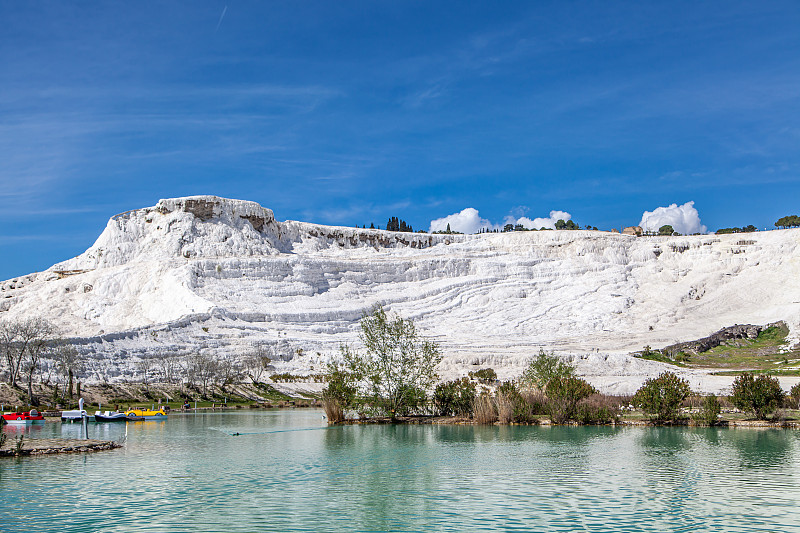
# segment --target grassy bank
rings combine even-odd
[[[785,324],[781,323],[762,330],[756,338],[731,339],[706,351],[695,354],[686,352],[668,353],[648,347],[634,355],[640,358],[671,364],[678,367],[717,370],[716,375],[738,375],[746,370],[755,373],[767,373],[775,375],[792,376],[800,376],[800,348],[791,346],[786,342],[789,330]]]
[[[304,407],[318,405],[314,397],[292,397],[281,392],[268,383],[250,383],[208,387],[204,392],[197,387],[188,387],[184,385],[156,383],[146,384],[140,383],[82,384],[79,395],[76,389],[71,396],[64,396],[62,388],[39,384],[34,387],[34,394],[39,400],[38,410],[60,410],[77,408],[79,397],[84,399],[86,409],[91,412],[98,409],[106,410],[149,407],[159,405],[179,410],[187,401],[191,408],[209,409],[214,408],[279,407]],[[28,401],[27,390],[2,383],[0,387],[0,402],[5,410],[27,410],[31,407]]]

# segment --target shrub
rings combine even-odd
[[[702,398],[698,412],[693,415],[693,419],[697,422],[709,425],[713,425],[717,423],[719,415],[721,412],[721,405],[719,400],[716,395],[711,394]]]
[[[356,407],[356,399],[357,389],[354,382],[355,377],[344,369],[334,364],[329,364],[326,375],[327,384],[322,393],[323,407],[327,416],[329,423],[338,423],[343,421],[345,417],[344,412],[346,408]]]
[[[343,405],[336,399],[323,396],[323,400],[322,403],[324,411],[329,423],[342,423],[345,419]]]
[[[473,415],[475,423],[480,424],[492,424],[497,421],[497,415],[494,398],[487,394],[483,393],[475,398],[473,406]]]
[[[522,377],[522,381],[525,386],[545,390],[548,384],[554,379],[574,376],[575,372],[575,367],[571,364],[563,361],[553,353],[548,353],[541,349],[538,354],[529,364]]]
[[[441,416],[453,416],[458,415],[469,416],[472,412],[473,405],[476,394],[476,390],[475,385],[466,378],[458,380],[441,383],[436,386],[433,396],[433,402],[437,413]]]
[[[505,382],[498,387],[496,399],[498,414],[501,423],[518,422],[524,423],[532,420],[532,415],[530,407],[515,384],[511,382]],[[507,410],[508,415],[504,418],[504,411],[501,411],[501,403]]]
[[[579,401],[593,394],[597,394],[597,390],[584,380],[573,376],[553,378],[547,385],[546,392],[548,399],[548,408],[550,416],[553,422],[558,423],[564,423],[571,419],[575,418],[577,406]]]
[[[306,378],[303,376],[298,375],[294,375],[290,373],[285,372],[283,373],[276,373],[271,375],[270,378],[273,382],[293,382],[304,381]]]
[[[544,415],[548,414],[548,402],[546,394],[542,391],[529,389],[520,391],[520,395],[527,405],[528,412],[532,415]]]
[[[691,392],[687,381],[670,372],[665,372],[655,378],[649,378],[635,394],[632,401],[635,406],[641,409],[655,421],[663,422],[674,420],[678,417],[679,409],[683,401],[688,397]]]
[[[621,410],[620,399],[599,394],[593,394],[578,402],[574,418],[577,421],[583,424],[608,424],[614,422],[620,418]]]
[[[754,414],[757,419],[766,419],[768,415],[774,412],[782,403],[785,395],[777,378],[763,374],[756,377],[751,373],[746,372],[734,379],[731,401],[737,408]]]
[[[480,369],[473,372],[469,372],[469,376],[474,379],[482,383],[488,383],[493,382],[497,380],[497,375],[495,371],[491,368],[487,368],[485,369]]]
[[[793,386],[790,390],[789,394],[789,398],[791,399],[793,408],[798,408],[800,405],[800,383]]]

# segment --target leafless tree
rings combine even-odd
[[[25,358],[30,356],[32,347],[36,352],[37,362],[33,369],[34,373],[38,363],[38,358],[41,354],[41,348],[39,344],[49,342],[55,330],[51,324],[41,318],[33,318],[22,320],[7,320],[0,323],[0,351],[7,369],[10,386],[16,386],[16,382],[20,375],[20,371]]]
[[[27,375],[27,386],[29,403],[34,406],[39,406],[38,398],[34,397],[32,384],[35,374],[40,371],[42,358],[48,351],[52,351],[56,341],[54,337],[56,329],[53,325],[46,321],[40,321],[38,324],[38,335],[30,340],[27,347],[27,356],[23,365],[23,369]]]
[[[141,381],[144,385],[146,390],[149,390],[150,376],[151,369],[153,368],[153,359],[143,357],[138,360],[135,364],[137,370],[141,376]]]
[[[72,397],[73,385],[73,377],[82,370],[83,364],[79,353],[74,345],[64,343],[56,346],[53,352],[53,357],[56,363],[59,374],[63,379],[64,390],[62,394],[62,398],[67,396]]]
[[[190,383],[199,383],[202,387],[202,395],[207,396],[208,386],[215,380],[218,373],[218,365],[216,360],[211,356],[204,354],[195,354],[188,358],[187,372],[188,378]]]
[[[163,355],[157,358],[158,364],[160,371],[161,379],[166,383],[175,383],[181,371],[181,365],[179,359],[175,356],[165,356]]]
[[[232,357],[220,356],[215,357],[217,370],[214,382],[218,382],[225,386],[241,381],[242,371],[242,364]]]
[[[260,383],[265,373],[269,368],[271,361],[270,353],[266,347],[262,345],[259,345],[254,348],[254,352],[244,358],[244,371],[253,383]]]

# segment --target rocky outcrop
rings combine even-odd
[[[107,441],[92,439],[76,440],[78,439],[27,439],[22,442],[22,446],[17,450],[16,442],[10,438],[0,450],[0,457],[45,455],[67,453],[79,453],[92,452],[115,449],[122,447],[122,444],[114,441]]]
[[[666,353],[676,354],[681,352],[695,354],[707,351],[728,341],[736,339],[755,339],[765,327],[747,324],[745,325],[736,325],[724,328],[707,337],[697,340],[674,344],[665,348]]]
[[[641,236],[643,233],[643,228],[639,226],[632,226],[630,227],[625,227],[622,232],[623,235],[628,235]]]

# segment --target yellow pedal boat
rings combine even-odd
[[[125,411],[126,419],[129,420],[167,420],[167,415],[163,408],[159,408],[158,410],[148,409],[132,409]]]

